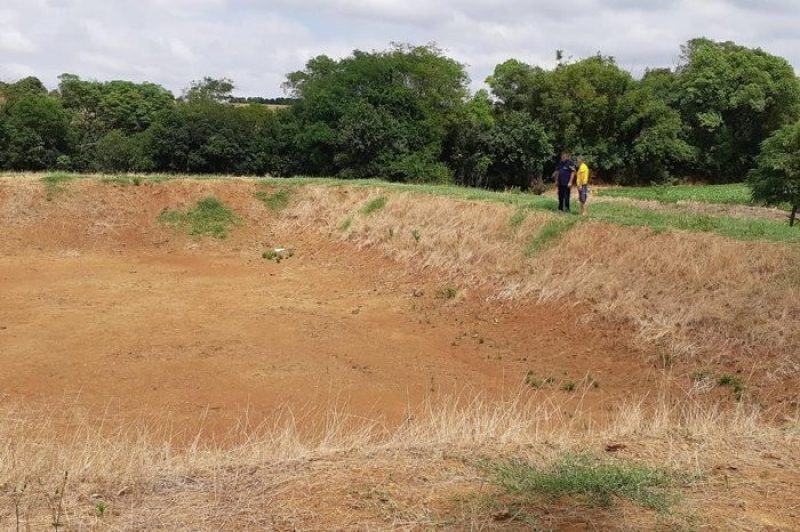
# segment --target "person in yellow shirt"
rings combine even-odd
[[[588,198],[589,169],[583,157],[577,158],[578,168],[576,174],[576,184],[578,192],[578,198],[581,206],[580,211],[581,216],[586,214],[586,205]]]

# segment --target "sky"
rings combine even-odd
[[[598,52],[615,57],[619,65],[639,76],[646,67],[674,67],[680,59],[680,44],[700,35],[717,40],[731,40],[787,58],[799,70],[800,55],[800,0],[496,0],[118,0],[0,0],[0,80],[10,81],[34,74],[50,87],[56,87],[58,74],[73,73],[87,79],[154,81],[178,94],[194,80],[207,76],[233,78],[239,95],[274,97],[285,95],[280,87],[288,72],[302,69],[308,58],[323,54],[339,59],[355,50],[383,50],[393,42],[417,44],[436,43],[448,55],[466,65],[474,89],[478,89],[497,64],[511,58],[546,67],[554,66],[556,49],[578,59]]]

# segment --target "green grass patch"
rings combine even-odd
[[[564,215],[547,222],[528,242],[524,250],[525,256],[530,257],[539,252],[545,249],[554,243],[566,232],[579,222],[580,218],[568,215]]]
[[[291,190],[287,188],[283,188],[273,192],[266,190],[259,190],[255,192],[255,197],[265,205],[270,211],[277,212],[285,209],[289,207],[291,196]]]
[[[136,186],[159,183],[167,181],[174,178],[164,175],[139,175],[120,174],[116,175],[109,175],[100,177],[100,181],[106,184],[118,186]]]
[[[372,199],[365,204],[360,211],[363,215],[367,216],[380,210],[384,208],[388,200],[386,196],[379,196]]]
[[[353,217],[352,216],[348,216],[340,223],[339,228],[340,231],[345,232],[350,229],[351,226],[353,221]]]
[[[527,216],[527,211],[519,207],[510,218],[509,221],[509,225],[512,229],[516,229],[523,223]]]
[[[85,177],[81,175],[64,172],[52,172],[44,175],[41,179],[46,188],[46,200],[51,201],[60,193],[66,190],[66,184],[74,180]]]
[[[610,507],[619,499],[625,499],[649,509],[665,512],[678,502],[679,496],[675,491],[677,480],[675,475],[664,470],[626,461],[607,461],[598,459],[588,454],[577,454],[567,453],[549,467],[539,467],[528,462],[520,460],[498,461],[484,466],[493,481],[522,504],[532,504],[542,497],[553,500],[569,497],[588,506]]]
[[[800,243],[800,231],[784,222],[759,218],[739,218],[720,216],[712,216],[695,213],[681,213],[663,212],[617,203],[599,203],[594,205],[588,218],[624,226],[649,227],[658,232],[677,229],[686,231],[714,233],[737,240],[760,240],[795,243]]]
[[[210,196],[200,200],[188,211],[168,210],[162,212],[159,218],[161,222],[174,227],[184,229],[192,236],[210,236],[220,239],[226,238],[230,227],[236,224],[239,220],[235,213],[224,205],[218,198]]]
[[[76,179],[83,177],[77,174],[68,173],[64,172],[55,172],[44,175],[41,180],[44,184],[50,187],[59,186]]]
[[[713,185],[681,185],[671,186],[667,185],[646,187],[625,187],[602,189],[597,190],[598,196],[602,196],[643,200],[651,200],[663,203],[676,203],[680,201],[688,201],[719,204],[741,204],[745,205],[753,203],[750,189],[746,184]]]

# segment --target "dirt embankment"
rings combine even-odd
[[[100,529],[409,528],[525,528],[503,508],[486,509],[482,496],[495,495],[477,464],[481,458],[520,457],[544,463],[566,450],[619,453],[623,457],[700,473],[704,479],[686,486],[686,515],[661,517],[635,509],[578,511],[566,504],[535,505],[541,527],[667,527],[699,523],[720,528],[790,528],[797,523],[797,393],[800,338],[796,249],[784,245],[737,242],[714,236],[581,223],[564,230],[554,213],[515,211],[508,206],[378,190],[307,186],[290,189],[288,203],[270,210],[256,194],[277,192],[250,181],[175,181],[126,187],[82,179],[48,188],[33,178],[0,179],[0,470],[0,528],[16,522],[49,527],[61,505],[60,523]],[[158,221],[164,209],[187,209],[208,195],[217,197],[239,217],[226,240],[193,237]],[[262,258],[263,251],[291,247],[294,256],[279,262]],[[52,496],[68,471],[65,495]]]
[[[553,213],[518,213],[505,206],[395,192],[373,213],[365,208],[382,191],[324,187],[294,188],[287,208],[273,212],[254,196],[260,186],[250,181],[176,181],[140,186],[117,186],[81,179],[54,191],[33,180],[0,180],[2,297],[0,340],[6,360],[2,388],[14,396],[58,398],[95,408],[102,404],[149,416],[157,407],[208,423],[220,416],[225,423],[249,406],[263,412],[285,405],[355,403],[364,415],[384,413],[395,419],[432,392],[468,388],[498,397],[515,393],[523,382],[555,381],[551,388],[594,381],[593,405],[624,394],[646,394],[666,372],[691,395],[716,388],[691,373],[732,373],[764,407],[792,408],[800,363],[800,313],[796,250],[777,244],[735,242],[716,236],[618,227],[594,223],[579,224],[531,255],[525,246],[554,219]],[[157,222],[164,208],[189,208],[197,199],[214,195],[241,217],[227,240],[191,238]],[[295,248],[295,257],[278,264],[261,258],[262,251],[278,246]]]

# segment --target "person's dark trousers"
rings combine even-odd
[[[558,185],[558,193],[559,209],[560,211],[569,212],[570,210],[570,187],[566,185]]]

